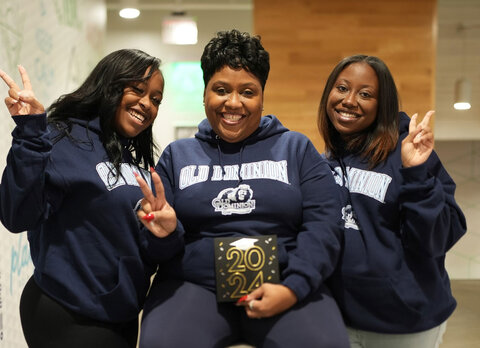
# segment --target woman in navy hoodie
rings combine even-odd
[[[466,231],[465,219],[454,198],[455,184],[442,165],[437,155],[433,150],[434,138],[429,124],[433,111],[428,112],[420,123],[414,114],[411,119],[399,109],[396,86],[387,66],[378,57],[355,55],[342,60],[331,72],[321,99],[318,117],[318,127],[325,141],[325,153],[337,182],[343,191],[342,213],[345,230],[342,256],[331,282],[333,293],[341,309],[348,328],[352,347],[427,348],[438,347],[448,319],[457,304],[451,293],[449,278],[444,266],[445,254]]]
[[[20,302],[20,312],[23,331],[29,347],[61,348],[70,347],[136,347],[138,319],[156,264],[171,256],[183,247],[182,235],[175,231],[176,223],[175,212],[165,203],[158,209],[166,212],[164,220],[140,219],[152,232],[142,227],[137,217],[138,205],[143,195],[135,176],[142,176],[149,184],[153,179],[157,192],[161,192],[161,182],[157,174],[150,175],[148,168],[154,164],[154,148],[152,136],[152,126],[163,96],[164,82],[158,59],[138,50],[119,50],[108,55],[100,61],[84,82],[76,91],[62,96],[48,109],[48,118],[44,108],[34,96],[29,78],[24,68],[19,66],[23,90],[4,72],[0,70],[0,76],[10,88],[5,102],[16,125],[12,133],[13,139],[0,187],[0,218],[5,227],[12,232],[17,233],[27,230],[34,272],[23,291]],[[151,205],[160,205],[162,197],[154,198],[145,190]],[[146,216],[141,210],[138,215]]]
[[[176,141],[165,149],[156,168],[162,179],[167,200],[175,210],[181,226],[185,232],[185,252],[183,256],[159,267],[145,306],[140,337],[140,347],[223,347],[241,341],[260,347],[348,347],[348,338],[340,313],[324,283],[335,267],[340,252],[341,222],[339,213],[338,188],[327,164],[305,136],[286,129],[274,115],[262,116],[264,89],[269,71],[269,56],[257,37],[232,30],[218,33],[206,46],[201,59],[205,85],[204,102],[207,119],[203,120],[195,137]],[[265,282],[253,291],[245,291],[237,306],[232,302],[217,302],[214,243],[217,237],[235,237],[256,241],[261,235],[277,235],[280,283]],[[245,261],[231,279],[242,280],[242,267],[249,267]],[[234,256],[242,253],[236,248]]]

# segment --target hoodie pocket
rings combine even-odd
[[[380,277],[349,275],[344,274],[343,278],[344,286],[343,303],[342,307],[347,315],[348,321],[361,328],[372,329],[379,331],[391,332],[392,328],[407,328],[413,325],[421,318],[422,312],[422,307],[427,303],[427,299],[413,277],[403,274],[397,274],[396,276]]]
[[[147,292],[149,282],[142,263],[136,257],[122,257],[119,262],[118,269],[118,281],[116,285],[112,290],[97,296],[99,302],[105,310],[106,316],[115,322],[128,321],[138,315]]]

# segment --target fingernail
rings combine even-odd
[[[135,171],[133,171],[134,176],[137,177],[140,175]]]
[[[237,300],[236,304],[239,304],[245,301],[246,301],[246,300],[248,297],[248,295],[245,295],[243,296]]]
[[[152,213],[150,213],[144,216],[143,217],[142,219],[148,222],[151,222],[154,218],[154,214]]]
[[[150,168],[151,173],[152,172],[156,171],[155,170],[155,169],[152,165]]]

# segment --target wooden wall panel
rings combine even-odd
[[[338,61],[343,57],[359,53],[378,56],[387,63],[395,79],[400,96],[402,109],[410,115],[417,112],[421,115],[434,107],[435,39],[436,0],[344,0],[340,1],[324,0],[254,0],[254,32],[260,35],[265,48],[269,51],[271,58],[271,69],[265,92],[265,112],[277,115],[284,125],[307,135],[319,150],[323,152],[323,144],[316,127],[316,115],[321,94],[328,75]]]

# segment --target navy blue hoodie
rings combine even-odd
[[[185,231],[185,254],[180,262],[162,265],[159,274],[192,282],[214,291],[215,289],[213,237],[248,236],[277,234],[282,284],[290,288],[300,300],[316,290],[334,269],[340,250],[341,218],[339,214],[339,191],[328,166],[308,139],[300,133],[287,130],[273,115],[262,117],[258,129],[244,141],[237,143],[227,143],[217,136],[206,119],[200,123],[198,133],[192,138],[175,141],[165,149],[157,167],[164,183],[167,200],[174,208]]]
[[[126,322],[136,318],[142,306],[156,262],[169,257],[183,248],[183,240],[177,231],[165,239],[157,238],[147,230],[140,227],[135,210],[137,203],[143,196],[132,172],[140,173],[147,181],[151,181],[149,173],[133,165],[129,151],[125,151],[119,181],[112,180],[110,173],[111,166],[100,138],[101,133],[98,118],[89,122],[72,119],[73,125],[71,133],[73,140],[66,136],[57,141],[58,131],[47,125],[46,114],[23,116],[13,116],[16,126],[12,133],[13,139],[0,186],[0,220],[12,232],[28,231],[35,280],[44,292],[71,310],[91,318],[108,322]]]
[[[423,165],[403,169],[401,159],[401,142],[408,133],[409,116],[400,112],[400,138],[395,149],[384,162],[373,169],[368,169],[368,163],[357,155],[348,154],[339,159],[333,159],[329,162],[337,182],[342,188],[343,207],[342,212],[345,228],[344,248],[338,269],[332,279],[332,290],[343,313],[347,325],[364,330],[387,333],[413,333],[429,329],[443,323],[455,309],[456,302],[451,293],[449,278],[444,266],[445,254],[467,230],[464,216],[454,199],[455,184],[442,165],[435,151]]]

